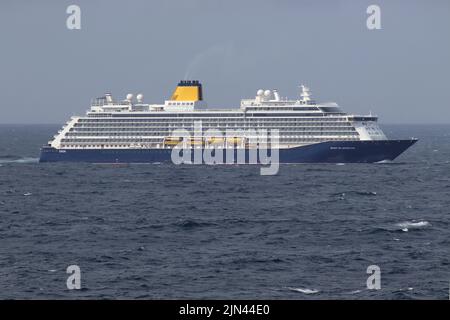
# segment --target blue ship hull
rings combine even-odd
[[[367,141],[330,141],[286,149],[279,149],[279,163],[372,163],[387,160],[393,160],[417,141],[415,138],[409,140],[389,140]],[[172,149],[57,149],[47,146],[41,147],[40,162],[78,162],[101,163],[141,163],[172,162],[171,157]],[[249,163],[249,152],[248,148],[245,152],[245,163]],[[224,163],[230,163],[226,158],[226,152],[223,152],[224,156]],[[237,150],[235,150],[234,159],[237,159]],[[258,163],[261,161],[258,155]],[[194,151],[192,152],[192,162],[193,158]]]

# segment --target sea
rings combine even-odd
[[[258,165],[214,165],[137,164],[131,165],[64,163],[38,163],[39,148],[55,134],[61,125],[0,125],[0,299],[402,299],[449,299],[450,267],[450,125],[383,125],[383,129],[390,138],[416,137],[419,141],[393,162],[372,164],[282,164],[276,176],[262,176]],[[73,266],[79,268],[79,289],[74,289]]]

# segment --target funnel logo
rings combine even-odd
[[[203,131],[201,121],[194,121],[194,136],[187,129],[177,129],[173,131],[170,137],[166,138],[165,142],[165,146],[172,146],[171,159],[174,164],[206,164],[210,165],[219,164],[259,164],[263,165],[260,170],[260,175],[274,175],[278,173],[279,167],[279,130],[245,130],[241,129],[237,130],[228,129],[224,132],[217,129],[210,129]]]

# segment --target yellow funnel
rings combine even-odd
[[[201,83],[197,80],[181,80],[171,96],[170,100],[177,101],[199,101],[203,100],[202,95],[202,87]]]

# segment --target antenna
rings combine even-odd
[[[299,87],[301,88],[301,92],[300,95],[303,101],[308,101],[312,100],[310,98],[311,93],[310,95],[310,89],[304,85],[303,84]]]

